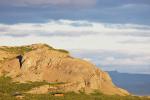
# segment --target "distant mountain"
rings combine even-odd
[[[116,71],[110,71],[108,72],[111,77],[114,84],[129,91],[131,93],[137,95],[150,95],[150,75],[146,74],[134,74],[124,73],[120,73]]]

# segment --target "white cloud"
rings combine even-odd
[[[88,58],[81,58],[86,61],[92,62],[92,59]]]
[[[120,65],[120,66],[122,65],[126,66],[124,65],[128,66],[126,65],[130,66],[134,66],[139,65],[137,66],[146,65],[150,65],[150,61],[149,63],[150,59],[150,57],[148,56],[144,57],[146,56],[142,57],[138,57],[132,58],[120,58],[118,59],[113,57],[109,57],[102,60],[104,61],[100,61],[99,63],[105,66],[107,65],[111,65],[115,66]]]
[[[141,25],[129,24],[114,24],[83,21],[61,20],[52,20],[46,23],[30,23],[6,24],[0,24],[0,45],[23,45],[35,43],[46,43],[55,47],[56,48],[70,49],[89,50],[94,50],[94,54],[90,52],[83,51],[87,56],[83,55],[82,59],[83,58],[86,60],[94,62],[96,64],[100,64],[105,66],[109,65],[107,66],[113,65],[112,69],[116,68],[119,69],[125,69],[126,71],[130,71],[130,66],[132,66],[132,71],[140,70],[144,72],[145,69],[149,69],[150,53],[150,26]],[[79,58],[84,53],[79,53]],[[106,52],[107,51],[114,51],[112,52]],[[125,55],[121,56],[123,52],[124,54]],[[101,50],[105,51],[105,52],[101,52]],[[137,56],[135,56],[137,54],[141,54]],[[127,55],[127,57],[123,56]],[[150,73],[149,71],[146,72]],[[107,67],[104,68],[107,69]],[[97,57],[99,58],[94,58]],[[139,67],[134,67],[137,66]]]
[[[47,43],[51,45],[52,44],[57,47],[69,49],[92,49],[96,50],[98,49],[124,51],[129,53],[132,52],[137,52],[150,53],[150,48],[149,41],[140,43],[139,42],[140,41],[150,40],[150,26],[143,25],[127,24],[115,24],[103,23],[84,21],[78,20],[80,21],[66,20],[51,20],[45,23],[29,23],[7,24],[0,24],[0,45],[14,45],[29,44],[33,43],[42,42]],[[132,43],[131,44],[129,40],[136,42],[138,39],[138,43]],[[123,41],[129,41],[129,42],[123,43]]]
[[[89,35],[97,34],[110,35],[126,35],[137,36],[150,37],[150,26],[143,25],[129,24],[114,24],[100,23],[84,21],[80,21],[64,20],[52,20],[46,23],[22,23],[10,25],[4,24],[0,24],[0,35],[4,35],[17,36],[17,35],[21,36],[21,34],[31,35],[50,36],[71,36]]]
[[[85,58],[88,59],[102,69],[108,71],[116,70],[120,72],[131,73],[137,73],[146,74],[150,74],[150,53],[145,53],[147,54],[140,53],[135,51],[134,53],[121,51],[119,50],[114,51],[100,50],[72,50],[72,54],[76,57],[79,57],[83,59]]]

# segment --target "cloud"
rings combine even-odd
[[[130,12],[131,9],[131,13],[134,9],[135,12],[138,11],[148,10],[149,8],[149,6],[150,4],[146,3],[125,3],[117,6],[115,6],[111,8],[110,6],[110,10],[111,9],[119,11],[125,11],[126,10]],[[108,9],[109,9],[109,8],[108,8]]]
[[[96,0],[10,0],[12,1],[8,0],[4,0],[6,1],[0,1],[1,5],[3,4],[4,5],[20,6],[52,6],[50,5],[59,6],[76,6],[80,7],[85,6],[86,7],[87,6],[91,6],[95,4],[96,2]]]
[[[128,5],[134,4],[132,5],[137,4],[150,4],[150,2],[147,0],[139,1],[141,0],[133,0],[135,1],[131,0],[133,1],[129,0],[119,2],[121,1],[119,0],[112,0],[108,1],[102,0],[10,0],[12,1],[11,3],[14,3],[22,5],[92,5],[96,3],[96,2],[101,6],[112,6],[117,5],[128,4],[126,5],[130,4]],[[5,2],[10,3],[10,1],[9,0],[5,0]]]
[[[125,44],[149,44],[150,43],[150,39],[146,38],[147,39],[141,39],[143,40],[137,39],[132,39],[130,40],[131,39],[120,41],[120,43]]]
[[[72,51],[74,56],[84,58],[90,59],[96,63],[94,64],[109,65],[134,65],[149,64],[150,66],[150,61],[149,63],[150,57],[150,53],[146,53],[132,52],[132,53],[127,51],[113,50],[101,50],[103,49],[95,50],[82,50],[78,49],[80,50],[70,50]]]
[[[120,65],[126,66],[124,65],[129,66],[134,66],[132,65],[136,66],[139,65],[137,66],[142,65],[150,65],[149,61],[150,59],[150,57],[149,56],[145,56],[143,57],[139,57],[125,58],[119,58],[119,59],[112,57],[108,57],[103,59],[103,61],[98,62],[102,65],[106,66],[111,65],[115,66],[119,65],[122,66]]]
[[[126,23],[145,24],[150,25],[150,13],[149,15],[150,7],[150,2],[147,0],[120,0],[0,0],[0,22],[7,23],[28,22],[44,22],[48,20],[49,19],[61,19],[80,20],[84,20],[105,22],[112,23]]]
[[[51,44],[51,43],[61,48],[72,49],[94,49],[92,50],[99,49],[110,50],[125,51],[129,53],[136,52],[138,53],[141,52],[145,53],[150,52],[149,49],[150,51],[149,41],[145,41],[150,40],[150,33],[149,26],[144,25],[130,24],[115,24],[105,23],[95,22],[80,20],[74,21],[76,20],[50,20],[50,21],[43,23],[28,23],[8,24],[0,24],[0,44],[10,45],[11,42],[13,45],[26,44],[41,42],[47,43]],[[146,42],[144,43],[138,43],[141,42],[144,41]],[[128,43],[126,42],[126,43],[123,41],[129,41]],[[136,43],[131,42],[133,41],[136,42]]]
[[[150,73],[150,71],[146,71],[150,68],[150,46],[150,42],[147,40],[150,40],[150,29],[148,25],[128,24],[116,24],[96,22],[81,20],[50,20],[50,21],[43,23],[28,23],[6,24],[0,24],[0,45],[22,45],[36,43],[46,43],[53,46],[57,48],[72,49],[79,49],[76,56],[95,63],[96,65],[100,66],[104,69],[107,70],[107,69],[123,71],[130,72],[132,69],[132,72],[136,72],[138,70],[139,74],[145,72]],[[140,42],[146,42],[144,43],[138,43]],[[92,51],[87,51],[87,50],[91,50]]]
[[[86,58],[87,59],[91,59],[88,61],[91,61],[104,70],[110,71],[111,70],[116,70],[121,72],[134,73],[143,73],[150,74],[150,54],[148,53],[146,54],[134,52],[134,53],[125,52],[118,50],[114,51],[108,50],[109,51],[103,50],[71,50],[73,55],[76,57],[82,58],[82,59]]]
[[[70,20],[51,20],[45,23],[26,23],[10,24],[0,24],[0,36],[11,36],[15,37],[35,35],[36,36],[69,36],[71,37],[93,35],[99,35],[124,36],[129,36],[146,37],[150,37],[150,26],[145,25],[131,24],[115,24],[92,22],[80,20],[76,21]]]

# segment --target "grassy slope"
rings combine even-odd
[[[0,48],[0,50],[3,50],[4,51],[13,53],[18,54],[22,54],[23,56],[23,54],[28,52],[34,50],[31,46],[22,46],[18,47],[6,47]],[[43,46],[47,47],[51,50],[54,50],[65,53],[69,53],[69,51],[62,49],[56,49],[46,44],[43,44]]]
[[[55,97],[49,94],[42,94],[38,95],[34,94],[22,94],[25,96],[23,100],[148,100],[148,98],[144,98],[143,96],[143,98],[132,96],[128,96],[124,97],[115,95],[113,96],[104,95],[98,92],[93,93],[88,95],[83,93],[77,93],[79,94],[72,92],[68,93],[65,93],[65,96],[63,97]],[[11,81],[11,78],[5,77],[0,77],[0,100],[18,100],[13,96],[11,95],[16,92],[20,92],[22,93],[31,89],[32,88],[47,84],[46,82],[37,82],[21,83],[16,83]]]
[[[0,50],[2,50],[8,52],[14,53],[17,54],[23,54],[32,50],[32,48],[31,47],[23,46],[21,47],[10,47],[0,48]]]

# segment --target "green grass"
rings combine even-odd
[[[23,54],[33,50],[33,48],[29,46],[22,46],[20,47],[8,47],[0,48],[0,50],[6,51],[9,52],[23,55]],[[65,53],[69,53],[69,51],[62,49],[56,49],[46,44],[44,44],[44,46],[49,48],[49,50],[54,50]]]
[[[49,48],[49,50],[54,50],[65,53],[69,53],[69,51],[62,49],[56,49],[46,44],[43,45]]]
[[[50,49],[54,49],[54,48],[46,44],[44,44],[44,46],[49,48]]]
[[[0,93],[9,94],[16,92],[24,92],[29,90],[35,87],[41,86],[49,83],[45,82],[34,82],[22,83],[12,82],[12,79],[11,78],[2,76],[1,78],[0,76]]]
[[[65,53],[69,53],[69,51],[62,49],[56,49],[57,51]]]
[[[32,50],[32,48],[31,47],[23,46],[21,47],[10,47],[0,48],[0,50],[1,50],[13,53],[19,54],[23,54]]]
[[[109,95],[105,95],[99,92],[100,91],[95,91],[95,92],[90,94],[86,94],[83,92],[78,93],[70,92],[66,93],[62,92],[60,93],[64,93],[64,96],[62,97],[56,97],[52,95],[54,93],[44,94],[27,94],[23,92],[28,91],[33,88],[36,87],[47,84],[53,85],[56,84],[62,84],[60,83],[54,83],[40,82],[36,82],[20,83],[12,82],[11,78],[7,77],[3,77],[5,76],[1,77],[0,78],[0,100],[19,100],[17,99],[16,98],[16,97],[12,95],[13,93],[18,92],[23,93],[24,98],[22,99],[25,100],[149,100],[148,98],[144,97],[140,98],[142,97],[130,96],[123,96],[115,95],[111,96]],[[59,93],[58,91],[57,93]]]
[[[132,96],[120,96],[116,95],[112,96],[101,94],[101,93],[93,95],[94,94],[90,95],[92,94],[87,95],[89,94],[83,94],[82,92],[82,94],[71,92],[67,92],[69,93],[65,93],[63,97],[56,97],[49,94],[37,94],[39,95],[35,94],[34,95],[32,94],[25,94],[25,96],[24,100],[149,100],[148,98],[144,98],[143,96],[143,98]]]
[[[62,84],[67,84],[64,82],[50,82],[52,83],[48,83],[48,85],[53,86],[61,85]]]
[[[69,51],[62,49],[49,48],[49,50],[53,50],[58,51],[60,52],[69,54]]]

